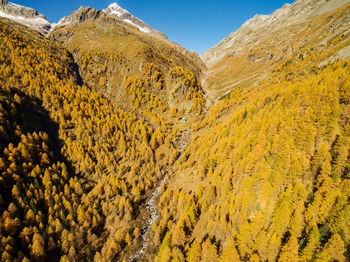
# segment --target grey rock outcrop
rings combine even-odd
[[[78,10],[74,11],[71,15],[61,18],[57,25],[59,26],[68,24],[79,23],[86,21],[86,20],[95,19],[99,18],[101,16],[102,12],[101,10],[97,10],[87,6],[81,6]]]
[[[8,2],[5,0],[0,0],[0,17],[4,17],[15,21],[19,23],[27,26],[31,28],[44,34],[48,34],[52,27],[52,23],[47,20],[45,16],[36,10],[35,9],[19,5],[14,3]]]

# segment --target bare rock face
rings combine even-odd
[[[81,6],[78,10],[74,11],[71,15],[61,18],[57,25],[64,25],[68,24],[79,23],[92,19],[96,19],[101,16],[101,10],[97,10],[87,6]]]
[[[46,19],[46,17],[45,16],[34,9],[32,8],[26,7],[12,3],[8,2],[5,0],[1,0],[1,10],[5,12],[10,15],[15,16],[19,16],[23,18],[33,18],[31,19],[39,18]]]
[[[45,16],[36,10],[35,9],[8,2],[5,0],[0,0],[0,17],[4,17],[15,21],[19,23],[27,26],[31,28],[44,34],[48,34],[52,27],[52,23],[47,20]]]
[[[297,0],[291,4],[286,4],[282,7],[269,15],[257,15],[243,24],[238,30],[232,33],[215,46],[201,55],[202,60],[209,66],[218,62],[228,53],[239,52],[243,49],[242,48],[251,45],[256,45],[264,35],[271,33],[291,25],[301,23],[311,17],[334,10],[349,2],[350,0]]]

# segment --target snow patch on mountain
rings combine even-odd
[[[125,9],[121,7],[116,3],[111,3],[107,8],[102,10],[104,12],[108,14],[116,16],[125,22],[137,27],[140,31],[147,33],[152,33],[152,31],[156,31],[153,29],[143,21],[140,19],[134,16],[129,12]]]
[[[141,27],[134,23],[130,20],[128,19],[123,20],[128,23],[137,27],[138,27],[139,30],[143,32],[149,33],[150,31],[151,30],[145,27]]]
[[[62,26],[91,19],[97,19],[103,14],[111,15],[118,18],[124,22],[137,28],[141,32],[153,35],[163,39],[167,39],[165,35],[157,30],[154,29],[143,21],[133,15],[125,9],[121,7],[116,3],[112,3],[106,8],[102,10],[98,10],[88,7],[83,6],[73,12],[70,16],[66,16],[60,19],[59,23],[52,23],[48,21],[44,15],[35,10],[35,9],[8,2],[5,0],[0,0],[0,16],[17,22],[42,33],[42,34],[47,35],[57,26]]]
[[[22,6],[14,3],[3,1],[0,6],[0,16],[14,21],[29,27],[46,35],[52,30],[53,24],[47,20],[45,16],[34,9],[27,7]]]

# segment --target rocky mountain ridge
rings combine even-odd
[[[58,23],[53,23],[47,20],[47,18],[43,14],[32,8],[23,6],[3,0],[0,1],[0,17],[4,17],[29,27],[46,35],[50,33],[56,26],[61,26],[73,23],[79,23],[91,19],[96,19],[101,16],[105,15],[106,16],[110,15],[119,19],[123,22],[136,28],[141,32],[149,34],[163,39],[167,39],[163,33],[153,28],[143,21],[133,15],[128,11],[120,6],[116,3],[112,3],[106,8],[102,10],[97,10],[87,6],[82,6],[70,15],[61,18]]]
[[[243,24],[238,30],[232,33],[211,49],[200,56],[205,63],[208,69],[206,74],[206,78],[203,82],[212,99],[216,100],[232,91],[235,87],[247,87],[255,84],[269,75],[276,65],[297,51],[303,49],[306,45],[315,50],[324,48],[331,39],[338,36],[342,37],[345,42],[348,36],[350,19],[350,5],[349,0],[336,0],[332,1],[322,0],[318,1],[312,0],[298,0],[291,4],[286,4],[281,8],[269,15],[257,15]],[[344,49],[338,54],[345,58],[350,56],[349,49]],[[301,55],[305,56],[308,54],[304,53]]]
[[[140,19],[136,17],[129,12],[125,9],[121,7],[115,2],[111,4],[107,7],[108,8],[101,10],[106,13],[117,17],[121,19],[125,22],[137,27],[141,32],[148,33],[161,38],[165,38],[166,40],[166,36],[162,33],[160,31],[156,30],[150,26]]]
[[[53,27],[53,24],[47,20],[45,16],[36,10],[32,8],[23,6],[3,0],[1,0],[0,5],[0,17],[4,17],[15,21],[19,23],[27,26],[31,28],[44,34],[48,34]]]
[[[201,57],[209,67],[214,64],[224,57],[227,53],[238,52],[248,45],[259,43],[262,35],[276,31],[294,24],[301,23],[311,17],[320,14],[331,11],[349,2],[349,0],[336,0],[332,1],[326,0],[298,0],[290,4],[286,4],[269,15],[256,15],[251,19],[247,21],[237,30],[226,37],[220,42],[218,44],[201,55]]]
[[[87,6],[82,6],[71,14],[60,19],[56,26],[61,26],[69,24],[78,23],[88,20],[92,19],[96,19],[103,16],[107,17],[110,16],[115,17],[119,19],[123,22],[127,24],[137,28],[138,31],[152,35],[161,38],[166,39],[166,36],[164,34],[148,25],[143,21],[133,15],[125,9],[121,7],[116,3],[111,3],[107,8],[100,10],[95,9]]]

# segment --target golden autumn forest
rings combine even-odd
[[[247,51],[227,53],[220,61],[210,62],[159,35],[141,32],[138,28],[100,10],[82,6],[68,18],[72,22],[58,24],[48,35],[6,18],[0,18],[0,261],[146,261],[169,262],[292,261],[345,262],[350,260],[350,4],[345,1],[342,5],[275,31]],[[287,48],[272,45],[272,41],[284,41],[286,32],[292,36]],[[231,71],[221,72],[224,63]]]

